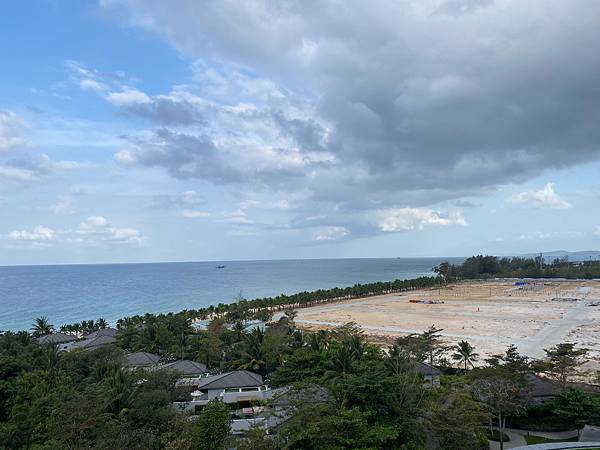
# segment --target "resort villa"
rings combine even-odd
[[[39,345],[56,345],[60,351],[66,351],[71,343],[77,340],[77,338],[70,334],[62,333],[56,332],[58,333],[54,333],[41,336],[36,339]]]
[[[87,350],[93,350],[105,345],[115,344],[118,331],[113,328],[103,328],[86,335],[80,340],[74,340],[65,345],[64,350],[67,351],[78,349]]]
[[[191,379],[179,380],[176,385],[180,387],[194,385],[195,389],[189,394],[190,400],[186,401],[174,402],[173,407],[179,412],[189,412],[195,414],[210,401],[216,399],[233,406],[231,412],[233,419],[231,430],[234,434],[249,430],[252,426],[266,424],[266,418],[260,414],[265,412],[265,407],[259,404],[270,399],[273,391],[264,382],[262,376],[245,370],[236,370],[216,375],[203,376],[193,380],[193,384]]]

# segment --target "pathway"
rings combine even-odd
[[[566,312],[561,319],[557,320],[545,327],[538,333],[530,338],[526,339],[524,345],[519,347],[520,353],[533,357],[539,358],[545,356],[544,352],[544,348],[549,348],[556,344],[563,342],[568,333],[579,326],[591,322],[586,317],[588,302],[580,299],[575,307]]]
[[[509,449],[517,447],[526,446],[527,443],[523,435],[514,432],[506,428],[505,434],[509,436],[510,441],[504,443],[504,448]],[[490,450],[500,450],[500,443],[495,441],[489,441]]]

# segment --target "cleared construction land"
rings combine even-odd
[[[584,370],[592,372],[600,368],[600,281],[539,280],[519,286],[515,286],[515,280],[499,280],[495,281],[457,283],[441,289],[418,290],[405,293],[376,296],[321,305],[297,310],[296,324],[305,329],[331,328],[349,322],[356,322],[373,341],[390,342],[397,336],[421,332],[433,325],[443,329],[442,334],[447,342],[451,344],[463,339],[469,341],[482,356],[504,352],[509,343],[517,345],[521,353],[536,358],[544,356],[544,349],[561,342],[575,342],[580,346],[590,349],[590,361],[583,366]]]

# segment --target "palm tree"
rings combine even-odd
[[[365,348],[363,340],[362,335],[354,333],[356,334],[352,334],[344,339],[344,343],[349,349],[352,353],[356,360],[363,356],[364,352],[365,352]]]
[[[119,334],[117,336],[117,340],[121,348],[129,350],[134,350],[134,348],[140,339],[140,334],[138,328],[133,324],[128,322],[125,326],[121,327]]]
[[[232,368],[251,370],[264,374],[266,366],[266,362],[263,350],[264,332],[258,328],[254,328],[251,333],[245,335],[244,339],[239,345],[238,353],[236,359],[231,364]]]
[[[180,349],[180,354],[181,360],[183,360],[185,351],[188,345],[188,337],[184,334],[183,330],[181,333],[177,335],[176,339],[178,348]]]
[[[32,329],[34,337],[37,337],[49,334],[53,332],[54,327],[48,321],[47,317],[43,316],[35,319],[34,325]]]
[[[107,380],[107,388],[106,392],[107,402],[107,408],[108,412],[116,416],[124,415],[131,406],[136,393],[136,389],[129,375],[126,371],[118,369]]]
[[[460,364],[464,364],[464,371],[468,370],[469,364],[472,368],[474,365],[474,361],[478,360],[479,354],[474,351],[474,347],[466,341],[462,340],[454,347],[455,353],[451,355],[453,359],[460,362]]]
[[[107,321],[103,318],[99,318],[96,322],[96,326],[100,329],[104,329],[108,327],[108,325]]]
[[[306,340],[306,344],[312,351],[319,352],[326,349],[328,345],[329,341],[329,336],[327,330],[321,330],[309,334]]]
[[[341,345],[335,353],[332,359],[328,361],[326,365],[327,369],[324,375],[324,379],[334,384],[339,380],[347,379],[354,371],[356,360],[356,354],[349,346]]]
[[[44,362],[46,366],[50,371],[56,368],[60,359],[60,353],[57,345],[47,345],[44,354]]]
[[[387,369],[395,375],[399,375],[409,370],[414,362],[409,353],[403,348],[397,345],[393,345],[389,350],[388,354],[384,359],[384,363]]]
[[[244,328],[245,330],[244,324],[241,320],[237,320],[234,324],[233,330],[236,336],[236,341],[242,341],[244,334]]]

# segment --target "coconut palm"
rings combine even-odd
[[[34,325],[32,329],[34,337],[37,337],[49,334],[53,332],[54,327],[48,321],[47,317],[43,316],[35,319]]]
[[[244,340],[238,344],[238,349],[236,357],[231,363],[231,367],[237,369],[252,370],[264,374],[266,366],[266,361],[263,349],[264,336],[264,332],[258,328],[254,328],[251,333],[245,335]]]
[[[397,345],[393,345],[389,350],[388,354],[384,357],[384,363],[387,369],[395,375],[400,375],[400,374],[408,371],[414,363],[414,360],[408,352],[403,348]]]
[[[104,329],[108,327],[108,325],[107,321],[103,318],[99,318],[96,322],[96,326],[100,329]]]
[[[321,330],[309,334],[306,340],[306,344],[312,351],[319,352],[324,350],[327,348],[329,341],[329,333],[325,330]]]
[[[452,355],[453,359],[460,362],[461,365],[464,364],[464,370],[467,371],[469,366],[473,367],[475,365],[473,363],[479,358],[479,354],[474,351],[474,347],[466,341],[461,341],[454,347],[455,351]]]
[[[358,359],[364,355],[365,349],[364,341],[362,335],[358,334],[352,334],[344,339],[344,343],[347,348],[351,351],[355,359]]]
[[[244,328],[245,330],[244,324],[241,320],[237,320],[234,324],[233,329],[234,332],[236,337],[236,341],[242,341],[242,340],[244,336]]]
[[[47,369],[52,370],[56,368],[60,359],[60,353],[57,345],[46,345],[45,347],[43,361]]]
[[[136,389],[129,374],[125,371],[120,369],[115,371],[113,375],[106,379],[107,388],[105,393],[107,402],[107,408],[108,412],[116,416],[121,416],[126,413],[131,406],[136,393]]]
[[[327,361],[326,365],[327,369],[324,375],[324,379],[330,382],[334,385],[337,381],[347,379],[354,371],[356,363],[356,353],[348,345],[340,345],[331,360]]]
[[[177,346],[180,351],[180,357],[182,361],[184,358],[185,350],[187,349],[188,345],[188,336],[185,335],[184,332],[179,333],[176,338],[177,344]]]

